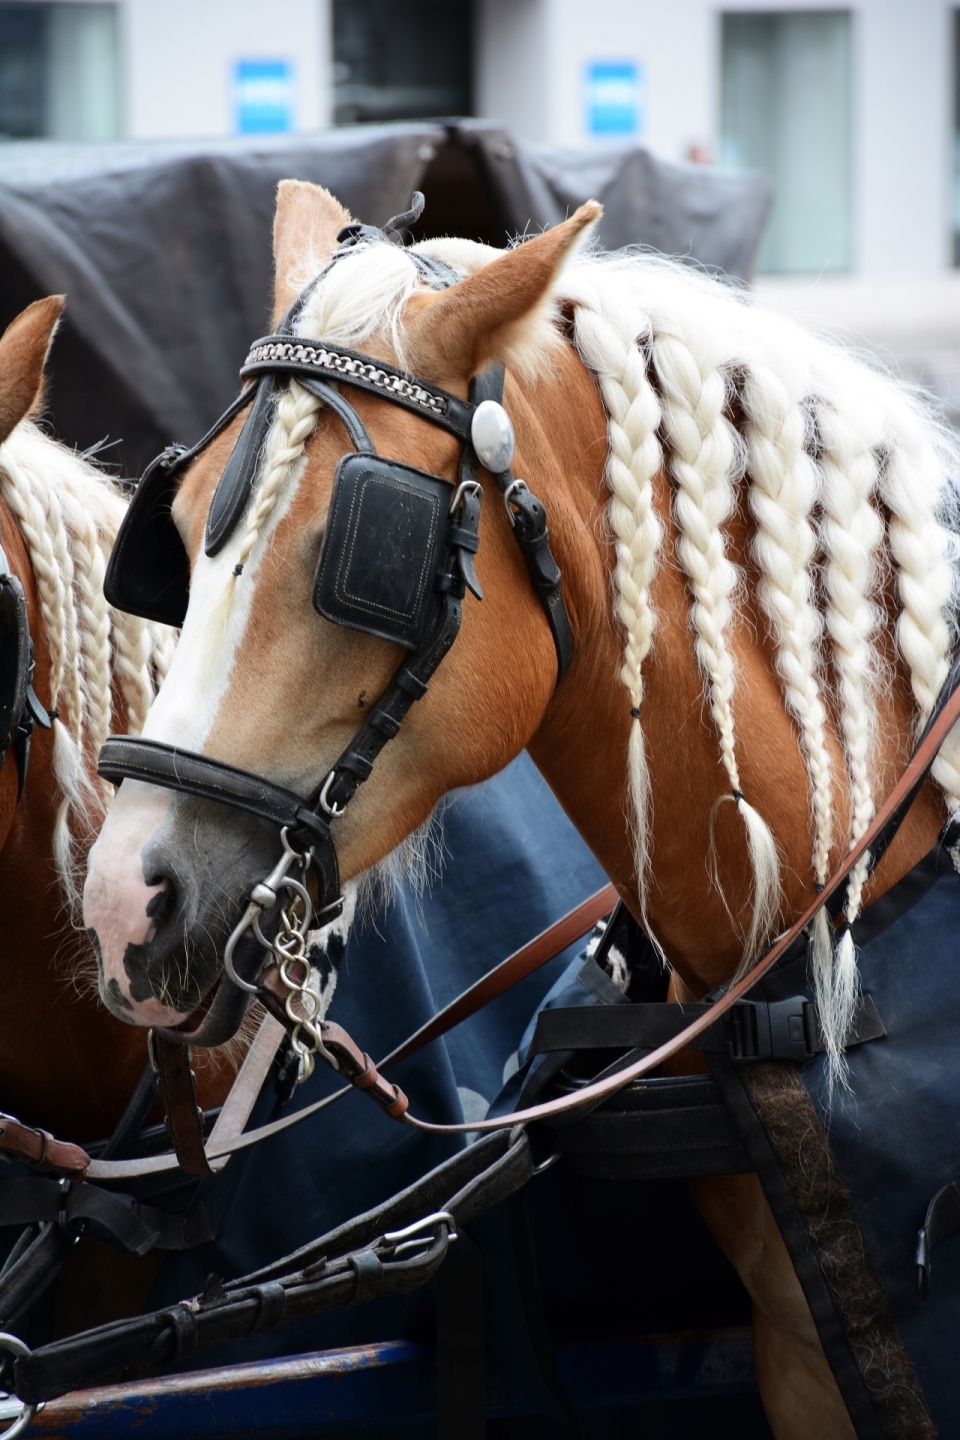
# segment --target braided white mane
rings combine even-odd
[[[691,591],[690,619],[721,761],[746,834],[754,877],[754,914],[743,940],[743,965],[753,960],[781,918],[780,864],[774,836],[742,788],[737,759],[735,666],[728,639],[737,604],[738,573],[726,553],[725,525],[738,509],[753,520],[752,554],[762,578],[758,596],[776,644],[778,673],[787,707],[794,718],[809,778],[815,879],[827,879],[836,789],[850,790],[850,846],[863,834],[875,811],[871,777],[880,581],[892,571],[900,608],[894,628],[916,702],[916,729],[922,728],[947,673],[955,633],[956,569],[954,477],[960,475],[959,446],[899,383],[682,265],[638,255],[575,258],[565,267],[553,298],[573,307],[575,344],[599,383],[608,416],[609,521],[615,538],[614,606],[625,636],[621,675],[634,717],[628,755],[641,900],[645,904],[649,866],[650,792],[642,726],[643,670],[656,630],[650,595],[664,540],[653,504],[652,478],[665,466],[670,479],[678,559]],[[355,346],[375,333],[390,333],[403,361],[398,316],[420,281],[408,252],[375,244],[342,258],[312,295],[296,329],[302,334]],[[267,443],[264,472],[247,520],[243,561],[265,540],[264,525],[288,479],[298,474],[320,403],[293,381],[282,393]],[[811,958],[832,1077],[843,1077],[843,1041],[857,993],[856,960],[849,928],[835,950],[823,910],[812,937]],[[541,312],[507,362],[529,373],[559,339],[548,312]],[[417,247],[467,274],[492,261],[499,252],[470,242],[444,239]],[[949,736],[932,771],[952,812],[960,806],[960,735]],[[836,677],[834,700],[845,746],[846,774],[833,774],[826,741],[828,672]],[[853,872],[845,914],[848,925],[859,915],[867,860]],[[739,434],[729,418],[734,401],[744,420]]]
[[[746,828],[754,870],[755,904],[742,962],[750,963],[778,920],[778,865],[773,837],[740,790],[734,744],[735,681],[727,641],[737,578],[724,554],[724,522],[736,506],[749,512],[755,529],[752,554],[762,577],[759,596],[776,642],[777,666],[786,703],[795,719],[809,777],[814,839],[812,859],[817,884],[827,879],[836,787],[850,789],[852,824],[845,841],[852,846],[871,823],[876,800],[871,784],[880,582],[891,569],[900,606],[895,633],[915,698],[917,731],[924,725],[947,672],[955,631],[957,584],[955,525],[960,446],[902,386],[840,350],[749,304],[730,290],[673,263],[639,257],[577,260],[561,279],[561,293],[575,308],[575,337],[582,359],[597,375],[609,416],[609,517],[617,542],[617,604],[626,635],[623,677],[634,707],[654,625],[648,598],[658,538],[650,512],[651,482],[662,462],[656,441],[663,443],[672,480],[678,556],[693,597],[690,615],[723,763]],[[832,1077],[843,1078],[843,1042],[857,994],[856,958],[848,927],[834,954],[825,910],[820,913],[810,949]],[[638,824],[638,863],[643,887],[650,799],[641,741],[634,741],[629,760]],[[952,814],[960,805],[960,733],[952,732],[932,770]],[[835,699],[846,753],[846,774],[833,775],[826,740],[827,670],[836,675]],[[859,915],[867,857],[853,871],[845,914],[848,926]],[[735,400],[744,416],[743,435],[735,435],[727,412]]]
[[[104,473],[29,422],[22,422],[0,448],[0,493],[16,518],[31,560],[50,657],[49,674],[35,673],[34,686],[42,703],[59,716],[53,721],[55,774],[61,794],[54,835],[54,859],[65,896],[72,907],[78,898],[75,852],[77,839],[97,829],[113,794],[111,785],[91,779],[97,752],[110,730],[113,705],[112,680],[115,673],[128,713],[128,730],[137,733],[173,655],[174,632],[109,608],[102,591],[105,566],[127,503]]]

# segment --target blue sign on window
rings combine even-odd
[[[265,133],[280,133],[292,131],[294,122],[294,81],[292,64],[285,60],[238,60],[234,68],[234,88],[237,132],[242,134]]]
[[[598,136],[637,136],[643,131],[643,68],[634,61],[590,62],[586,67],[586,126],[588,133]]]

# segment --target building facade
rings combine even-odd
[[[960,12],[944,0],[852,0],[846,5],[778,0],[415,0],[117,0],[116,4],[0,0],[0,133],[94,140],[118,135],[143,139],[312,129],[331,124],[469,113],[501,120],[526,142],[579,147],[643,143],[666,158],[764,169],[778,192],[759,267],[768,274],[921,274],[945,270],[960,260]]]

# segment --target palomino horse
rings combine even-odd
[[[362,241],[321,275],[296,320],[296,334],[361,350],[459,396],[488,361],[507,364],[504,404],[517,430],[516,471],[546,506],[573,634],[573,662],[558,686],[556,648],[489,476],[477,568],[484,600],[465,599],[461,636],[333,831],[342,877],[372,868],[427,819],[444,793],[490,776],[526,746],[583,837],[672,965],[674,997],[702,996],[752,958],[772,932],[803,911],[896,777],[947,672],[955,572],[942,509],[948,490],[937,430],[894,384],[687,269],[645,258],[578,258],[576,247],[600,209],[587,204],[563,225],[504,254],[458,240],[421,247],[463,277],[439,294],[401,248]],[[342,422],[294,380],[279,393],[253,496],[230,537],[211,555],[203,544],[208,509],[243,422],[237,417],[185,472],[172,511],[191,562],[190,604],[171,672],[143,727],[146,736],[257,772],[304,795],[319,785],[398,666],[399,646],[323,620],[310,602],[336,465],[347,448]],[[252,888],[277,862],[276,830],[202,799],[127,780],[90,855],[84,918],[100,943],[103,999],[125,1021],[193,1029],[221,975],[220,954]],[[754,1176],[699,1181],[697,1201],[753,1297],[757,1364],[766,1410],[780,1439],[853,1434],[784,1246]],[[290,181],[281,186],[275,233],[277,317],[329,262],[347,215],[323,190]],[[848,922],[929,851],[960,794],[960,752],[951,738],[928,785],[872,877],[861,867],[847,893]],[[350,395],[380,454],[453,480],[460,446],[454,437],[370,393]],[[814,928],[811,959],[835,1082],[843,1082],[842,1038],[856,991],[856,954],[823,923]]]

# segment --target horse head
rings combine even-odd
[[[293,380],[278,391],[253,494],[230,536],[213,555],[204,540],[212,503],[246,420],[239,414],[187,469],[176,492],[172,513],[190,560],[189,604],[173,666],[143,735],[253,771],[303,796],[313,792],[389,684],[406,652],[397,642],[326,620],[311,603],[337,466],[355,447],[340,418],[308,389]],[[294,326],[298,335],[347,344],[466,400],[471,379],[492,359],[508,362],[505,402],[517,431],[517,468],[533,487],[552,470],[583,465],[587,445],[570,437],[574,453],[555,448],[558,418],[530,403],[515,378],[546,365],[571,373],[576,368],[550,315],[550,285],[599,207],[587,206],[563,226],[495,258],[473,246],[484,263],[449,290],[430,289],[406,251],[385,243],[362,244],[341,255],[308,295]],[[123,1018],[174,1028],[202,1002],[221,973],[222,950],[252,887],[276,863],[277,828],[204,799],[125,780],[90,861],[85,903],[86,923],[97,933],[107,984],[123,998],[104,997]],[[375,776],[336,823],[336,854],[344,881],[368,871],[429,817],[441,795],[499,771],[533,736],[554,693],[558,665],[551,634],[512,535],[508,512],[496,492],[486,498],[477,568],[484,599],[466,595],[458,641],[378,762]],[[307,281],[328,266],[349,215],[323,190],[290,182],[281,187],[276,229],[276,323]],[[456,490],[461,439],[374,394],[353,392],[350,398],[379,455],[444,481],[448,498]],[[601,435],[604,420],[592,386],[585,375],[578,386]],[[550,524],[576,530],[583,520],[570,500]],[[217,999],[235,1024],[240,999],[234,991]],[[372,564],[382,563],[391,536],[380,534]],[[602,449],[586,461],[599,475]]]

